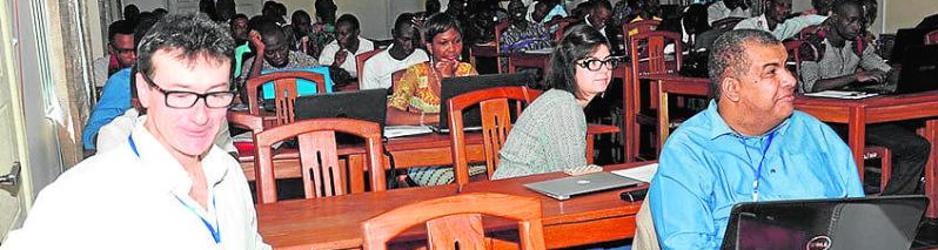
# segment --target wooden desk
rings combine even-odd
[[[486,44],[480,45],[470,45],[470,62],[474,68],[478,68],[476,66],[477,61],[477,57],[491,57],[496,58],[498,57],[497,50],[496,46],[494,42]]]
[[[825,122],[844,123],[848,125],[848,135],[847,142],[850,147],[862,177],[864,168],[863,151],[865,144],[865,126],[869,124],[918,119],[927,119],[923,135],[931,144],[931,150],[925,170],[925,194],[931,199],[926,215],[930,218],[938,218],[938,184],[938,162],[938,120],[934,120],[938,115],[938,90],[912,94],[873,97],[859,100],[846,100],[800,96],[795,97],[795,108],[810,114]]]
[[[276,249],[339,249],[360,248],[362,244],[361,223],[370,218],[393,208],[414,202],[457,194],[458,187],[454,184],[441,186],[392,190],[384,192],[363,193],[317,199],[283,201],[278,203],[258,205],[256,209],[258,214],[259,230],[265,241]],[[487,181],[473,182],[462,187],[462,192],[493,192],[523,196],[539,197],[542,202],[545,243],[548,248],[559,248],[631,238],[635,231],[635,216],[640,208],[641,202],[625,202],[618,198],[623,189],[614,190],[575,197],[566,201],[560,201],[532,192],[521,185],[563,176],[562,172],[545,174],[497,181]],[[606,166],[607,170],[634,167],[648,162]],[[633,189],[648,187],[644,185]]]
[[[545,79],[547,69],[550,68],[550,60],[551,54],[537,53],[513,53],[508,55],[508,73],[515,73],[518,67],[527,68],[538,68],[545,72]]]

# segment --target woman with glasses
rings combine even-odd
[[[515,177],[563,170],[586,165],[586,136],[587,124],[583,109],[595,97],[605,91],[612,77],[612,71],[620,60],[611,55],[607,39],[595,28],[585,25],[578,25],[570,28],[553,51],[547,84],[551,89],[543,93],[522,112],[509,135],[505,144],[499,153],[500,163],[491,179]]]

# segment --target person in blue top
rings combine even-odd
[[[723,34],[714,44],[709,60],[709,74],[712,81],[711,90],[714,97],[706,110],[694,116],[681,125],[668,139],[659,158],[659,168],[651,183],[649,198],[652,220],[662,249],[718,249],[721,245],[732,205],[742,202],[819,198],[863,197],[863,191],[855,163],[847,146],[831,128],[810,115],[793,109],[796,80],[785,67],[787,53],[783,45],[768,32],[753,30],[735,30]]]

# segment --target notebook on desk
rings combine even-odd
[[[738,203],[733,207],[723,241],[722,249],[828,249],[832,250],[863,249],[909,249],[915,236],[916,230],[926,208],[928,200],[923,195],[901,196],[778,201]],[[827,246],[827,248],[811,248],[807,246]]]
[[[534,191],[548,196],[558,200],[565,200],[577,195],[612,189],[635,186],[641,183],[640,181],[607,172],[600,172],[596,173],[576,176],[571,176],[539,182],[524,184],[524,186]]]

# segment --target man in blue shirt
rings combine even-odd
[[[813,198],[861,197],[863,193],[856,166],[847,146],[832,129],[812,116],[793,109],[793,97],[796,81],[785,65],[787,54],[782,44],[769,33],[755,30],[735,30],[726,33],[715,41],[710,57],[709,68],[714,98],[707,109],[688,120],[672,135],[664,146],[659,161],[660,167],[651,184],[649,197],[652,217],[662,249],[718,249],[721,245],[732,205],[742,202]]]
[[[82,141],[84,150],[96,150],[95,139],[100,128],[105,125],[131,108],[130,78],[131,74],[131,68],[124,68],[111,76],[104,85],[101,98],[95,106],[82,132]]]

